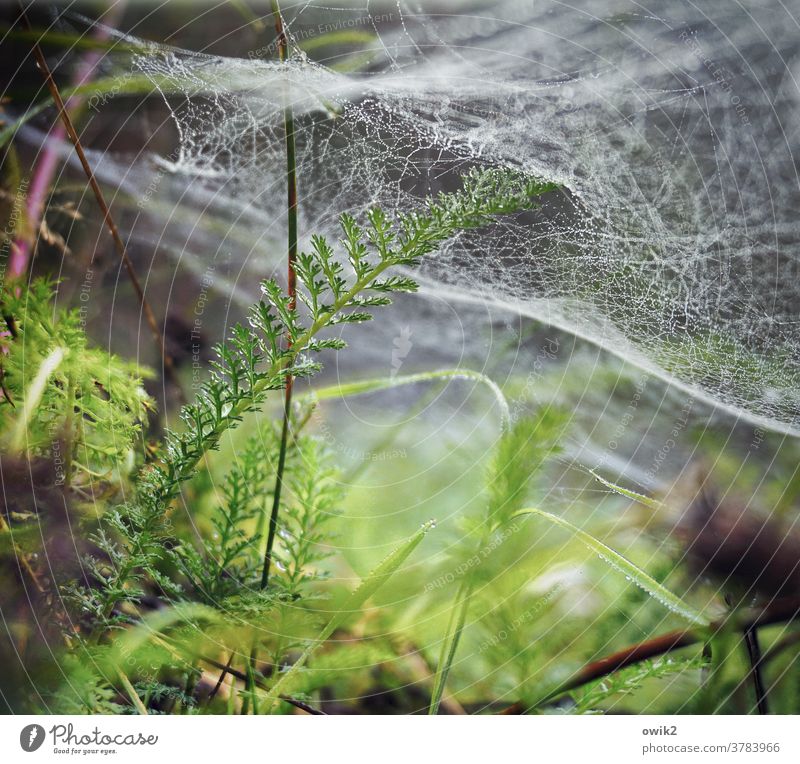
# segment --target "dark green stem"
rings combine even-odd
[[[293,382],[292,377],[287,377],[282,428],[278,463],[276,473],[276,480],[273,495],[273,500],[269,522],[262,574],[261,585],[262,590],[267,588],[272,560],[272,553],[278,522],[278,516],[282,491],[288,442],[291,412],[291,406]]]
[[[763,658],[758,637],[757,628],[755,626],[745,629],[744,634],[745,641],[751,665],[751,675],[753,680],[756,699],[757,710],[760,715],[765,715],[769,714],[769,710],[766,690],[761,669],[763,661]]]
[[[288,258],[288,287],[287,292],[290,298],[289,306],[291,310],[296,310],[296,277],[295,266],[298,248],[296,156],[293,113],[287,96],[284,112],[285,138],[287,169]],[[273,501],[270,517],[260,588],[265,589],[268,584],[282,491],[290,424],[293,386],[293,377],[287,374],[286,382],[282,430]],[[279,59],[284,63],[288,56],[288,42],[285,32],[278,0],[273,0],[272,5],[278,42]]]
[[[286,158],[288,236],[287,279],[287,292],[290,298],[289,306],[290,310],[296,310],[296,273],[295,266],[298,249],[297,192],[295,140],[293,113],[287,97],[284,109],[285,143]],[[288,444],[292,404],[293,378],[290,373],[286,378],[282,430],[275,485],[271,510],[260,585],[262,590],[267,588],[272,561],[272,554],[277,528]],[[288,44],[278,0],[273,0],[272,7],[275,23],[279,57],[282,62],[286,62],[288,55]],[[251,652],[247,674],[248,678],[254,674],[257,652],[254,647]],[[225,667],[218,681],[218,686],[223,681],[229,667]],[[255,686],[249,688],[255,703]],[[260,541],[260,528],[257,533],[257,541]]]
[[[295,268],[298,247],[296,157],[293,115],[287,92],[284,108],[284,118],[286,161],[288,237],[287,278],[287,293],[290,299],[288,308],[293,311],[297,308],[296,272]],[[286,378],[282,429],[278,463],[262,571],[261,587],[263,591],[268,586],[282,493],[290,426],[292,406],[293,378],[290,373]],[[273,0],[272,6],[278,43],[279,59],[284,63],[288,57],[288,44],[278,0]],[[253,713],[257,714],[255,683],[253,679],[256,673],[257,649],[255,644],[251,650],[247,671],[248,696],[252,697]],[[291,343],[287,346],[291,349]]]

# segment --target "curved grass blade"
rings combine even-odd
[[[597,480],[611,490],[636,502],[653,509],[660,509],[663,505],[659,501],[645,495],[622,487],[605,479],[593,470],[589,470],[590,474]]]
[[[221,616],[219,612],[205,605],[190,602],[177,604],[151,614],[142,619],[142,622],[127,630],[115,641],[111,653],[115,658],[127,656],[142,647],[156,635],[177,624],[197,620],[201,620],[209,622],[221,622]]]
[[[128,696],[134,708],[139,715],[148,715],[147,709],[142,702],[138,694],[125,673],[120,669],[118,669],[118,674],[120,681]]]
[[[154,46],[129,40],[115,39],[98,39],[84,33],[79,34],[38,27],[30,29],[22,29],[14,28],[3,22],[0,26],[0,34],[5,39],[27,42],[36,42],[43,46],[66,48],[73,50],[107,51],[137,53],[146,53]]]
[[[386,390],[406,385],[448,379],[462,379],[475,381],[487,386],[495,396],[501,411],[502,430],[507,430],[510,422],[510,410],[509,405],[502,391],[496,383],[484,374],[472,370],[454,369],[444,369],[429,372],[385,378],[376,378],[326,387],[314,390],[306,395],[317,400],[322,400],[348,397]]]
[[[326,625],[286,673],[282,675],[267,695],[264,709],[268,713],[279,699],[281,694],[319,646],[323,644],[354,612],[358,612],[366,601],[395,573],[419,544],[430,529],[436,524],[431,521],[422,526],[416,533],[400,546],[393,550],[361,583],[336,610]]]
[[[207,623],[219,622],[223,619],[219,612],[207,606],[196,603],[181,603],[148,615],[137,625],[124,631],[114,642],[110,649],[98,657],[98,664],[110,673],[116,672],[119,666],[127,665],[128,659],[152,640],[156,640],[158,634],[178,624],[201,620]]]
[[[560,517],[535,508],[526,508],[513,514],[510,519],[531,515],[539,517],[568,530],[585,546],[599,555],[601,559],[633,582],[671,611],[695,625],[709,626],[710,621],[698,611],[662,585],[629,560],[594,537]]]
[[[64,348],[56,346],[43,361],[24,397],[23,407],[13,427],[10,440],[10,447],[13,452],[21,452],[25,444],[29,423],[42,398],[47,385],[64,358],[66,352]]]

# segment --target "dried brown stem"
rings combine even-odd
[[[641,661],[660,656],[675,650],[707,642],[710,635],[730,627],[730,621],[723,619],[702,630],[696,629],[677,630],[627,647],[608,656],[589,663],[546,696],[541,702],[551,701],[570,691]],[[762,609],[748,611],[741,620],[737,620],[736,629],[745,632],[751,632],[760,627],[793,620],[800,614],[800,598],[778,598]],[[504,714],[524,713],[527,709],[521,703],[515,703],[503,711]],[[763,664],[763,657],[759,662]]]
[[[121,261],[124,266],[150,330],[158,346],[165,372],[183,399],[183,393],[176,376],[174,365],[171,356],[167,353],[162,333],[159,327],[154,313],[144,291],[96,177],[89,163],[76,130],[39,44],[34,40],[32,47],[36,61],[63,123],[68,136],[73,145],[111,236]],[[33,34],[33,29],[21,5],[21,16],[29,31]]]

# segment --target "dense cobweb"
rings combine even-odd
[[[337,215],[379,204],[392,211],[413,208],[426,193],[456,188],[459,174],[473,166],[511,167],[559,182],[563,190],[550,194],[535,211],[456,238],[422,268],[424,308],[418,302],[394,323],[434,321],[436,332],[413,326],[416,345],[446,357],[448,343],[458,345],[455,361],[468,362],[470,345],[486,344],[486,334],[469,325],[469,315],[512,313],[534,319],[612,354],[739,418],[783,432],[800,433],[800,338],[798,131],[798,27],[786,3],[686,2],[620,3],[612,16],[608,2],[585,2],[574,8],[558,2],[477,3],[450,13],[403,0],[395,4],[365,2],[344,10],[308,3],[284,6],[294,52],[288,64],[275,62],[274,47],[232,59],[153,46],[118,65],[149,77],[161,93],[178,136],[173,150],[119,170],[126,160],[104,155],[100,171],[144,203],[131,234],[200,273],[223,253],[236,262],[230,280],[216,284],[247,303],[256,278],[280,267],[285,240],[283,110],[289,103],[296,119],[302,233],[337,235]],[[301,50],[305,42],[329,30],[369,32],[368,56],[355,71],[344,72],[347,55],[315,64]],[[534,362],[515,349],[518,370]],[[362,356],[385,343],[361,344]]]

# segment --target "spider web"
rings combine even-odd
[[[391,211],[412,209],[425,194],[458,187],[458,175],[473,165],[511,167],[561,182],[563,190],[549,195],[535,211],[456,238],[422,268],[423,296],[399,303],[391,320],[412,324],[414,341],[444,357],[452,345],[455,362],[479,358],[487,335],[470,327],[470,316],[518,315],[536,320],[602,349],[735,417],[785,433],[800,434],[799,238],[797,24],[787,3],[685,2],[621,3],[613,16],[606,2],[583,2],[579,8],[556,2],[478,3],[452,13],[401,0],[395,4],[369,2],[344,9],[303,2],[283,9],[295,53],[286,65],[259,59],[275,51],[249,51],[236,60],[153,46],[123,64],[153,79],[179,137],[172,154],[154,151],[147,169],[105,154],[98,165],[108,179],[146,203],[130,234],[200,273],[224,251],[235,263],[231,279],[219,285],[244,303],[252,299],[254,279],[280,271],[285,238],[283,108],[290,103],[296,120],[301,231],[338,237],[337,216],[346,210],[357,215],[376,203]],[[355,72],[335,71],[343,56],[315,64],[300,50],[306,41],[337,29],[370,32],[369,60]],[[359,345],[363,359],[386,345],[380,337]],[[525,372],[526,357],[517,346],[515,362]]]

